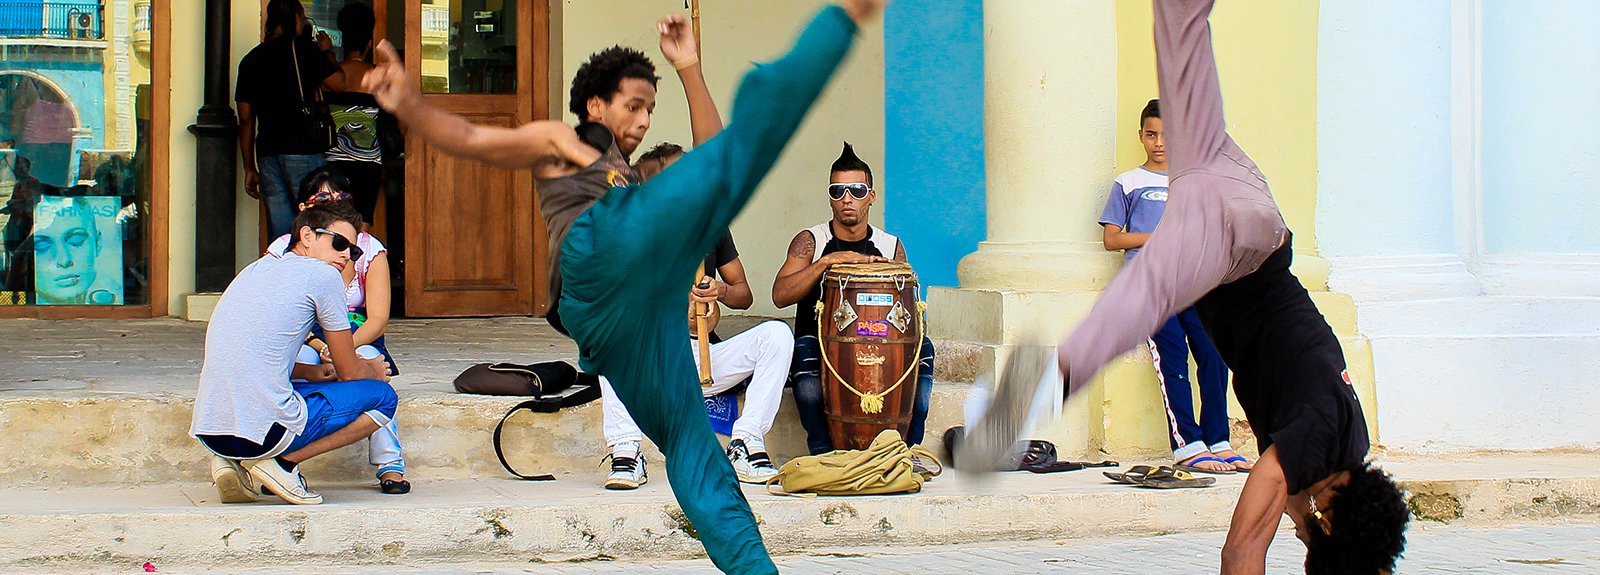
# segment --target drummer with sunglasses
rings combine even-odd
[[[870,210],[877,198],[870,166],[858,157],[849,143],[845,143],[840,156],[831,166],[827,196],[832,213],[831,220],[801,231],[791,241],[786,260],[779,270],[773,288],[773,302],[779,308],[798,304],[795,323],[796,340],[791,375],[795,398],[810,453],[819,454],[834,450],[823,405],[818,327],[813,310],[821,295],[820,281],[825,271],[834,264],[848,263],[907,262],[905,248],[897,237],[869,223]],[[934,347],[925,336],[917,372],[917,387],[910,428],[905,439],[909,445],[922,443],[931,399],[934,369]]]

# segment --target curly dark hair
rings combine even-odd
[[[666,159],[685,153],[684,149],[680,146],[676,144],[668,142],[664,142],[657,145],[639,157],[638,162],[642,163],[648,161],[664,162]]]
[[[608,101],[620,90],[621,81],[625,78],[636,78],[648,81],[654,88],[659,80],[654,65],[645,54],[637,50],[618,45],[603,50],[592,55],[576,72],[570,90],[569,109],[581,121],[589,121],[587,106],[589,99],[597,96]]]
[[[1327,575],[1372,574],[1392,572],[1405,547],[1405,532],[1410,516],[1404,495],[1390,475],[1366,462],[1349,469],[1350,479],[1348,484],[1338,489],[1333,512],[1329,514],[1331,534],[1315,528],[1309,530],[1305,568],[1307,575]]]

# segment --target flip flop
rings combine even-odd
[[[406,480],[393,480],[385,479],[381,481],[380,488],[382,493],[399,495],[409,493],[411,489],[411,484]]]
[[[1241,462],[1250,463],[1247,459],[1242,456],[1236,455],[1222,460],[1223,462],[1233,464],[1236,462]],[[1252,470],[1241,468],[1235,466],[1235,472],[1247,474]]]
[[[1201,488],[1211,486],[1216,482],[1215,478],[1197,478],[1181,469],[1162,468],[1143,477],[1136,485],[1143,487],[1159,489],[1194,488]]]
[[[1196,463],[1208,461],[1226,464],[1232,466],[1228,462],[1216,457],[1208,456],[1202,456],[1189,459],[1190,464],[1178,464],[1174,466],[1178,470],[1185,471],[1191,473],[1197,473],[1213,475],[1231,475],[1237,472],[1232,469],[1225,471],[1220,471],[1193,466],[1192,463]]]
[[[1103,475],[1115,483],[1132,485],[1158,469],[1147,465],[1136,465],[1121,473],[1103,472]]]

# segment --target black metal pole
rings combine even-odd
[[[196,123],[187,129],[197,137],[196,168],[196,291],[201,292],[222,292],[234,276],[235,199],[237,192],[237,118],[229,102],[230,66],[230,0],[206,0],[204,95],[202,107],[198,110]]]

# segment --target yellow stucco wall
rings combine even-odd
[[[1275,197],[1291,229],[1295,231],[1297,252],[1313,253],[1317,158],[1316,149],[1316,87],[1318,4],[1315,0],[1232,0],[1218,4],[1211,19],[1229,132],[1260,166],[1269,179]],[[1118,0],[1118,97],[1117,164],[1124,171],[1141,163],[1146,159],[1136,136],[1138,114],[1148,100],[1158,96],[1150,1],[1144,0]]]
[[[883,49],[881,20],[859,38],[855,49],[755,197],[735,223],[732,229],[756,299],[750,313],[792,316],[793,308],[778,311],[771,303],[771,285],[795,232],[830,218],[826,189],[829,167],[838,154],[842,140],[851,141],[859,155],[873,166],[880,198],[871,215],[875,224],[882,226],[883,199],[894,191],[892,183],[883,178],[884,138]],[[686,13],[683,0],[592,0],[566,3],[562,8],[564,25],[559,89],[560,109],[564,110],[572,76],[589,54],[617,43],[642,50],[653,59],[662,78],[658,88],[658,107],[642,150],[666,140],[688,147],[691,135],[681,83],[660,53],[654,23],[668,12]],[[753,61],[766,61],[786,52],[798,31],[824,2],[816,0],[753,3],[737,0],[701,0],[703,66],[709,87],[725,121],[729,116],[737,82]],[[577,121],[568,112],[563,121]]]
[[[1276,200],[1295,235],[1298,256],[1315,255],[1313,226],[1316,202],[1316,79],[1318,4],[1315,0],[1234,0],[1217,5],[1211,19],[1229,132],[1258,163],[1269,178]],[[1149,99],[1158,97],[1151,4],[1148,0],[1118,0],[1117,23],[1118,73],[1116,159],[1119,173],[1143,163],[1146,158],[1136,133],[1139,113]],[[1167,443],[1167,425],[1157,381],[1146,350],[1136,350],[1134,362],[1114,362],[1105,372],[1105,449],[1114,452],[1161,450]],[[1244,418],[1236,402],[1231,402],[1230,417],[1236,420]]]

